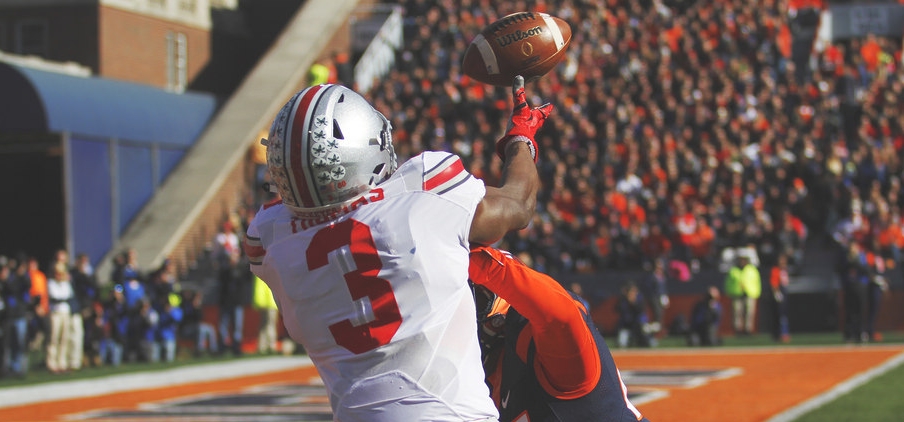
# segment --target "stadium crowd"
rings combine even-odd
[[[494,123],[505,118],[506,87],[490,87],[469,79],[458,67],[470,40],[487,24],[510,13],[523,10],[546,11],[571,22],[574,36],[566,61],[557,70],[534,82],[535,101],[552,98],[557,110],[538,136],[542,184],[534,224],[508,236],[500,245],[539,270],[553,275],[618,269],[651,271],[665,265],[671,277],[686,280],[703,267],[728,271],[739,251],[751,251],[775,309],[783,309],[776,338],[787,340],[787,311],[781,290],[787,289],[788,277],[800,273],[808,238],[815,236],[818,247],[837,249],[836,270],[843,289],[844,338],[849,341],[878,340],[874,326],[882,293],[888,287],[882,272],[899,265],[904,244],[901,189],[904,128],[900,119],[904,97],[901,39],[875,36],[830,42],[800,43],[808,20],[818,15],[821,1],[544,1],[497,4],[481,1],[442,2],[405,1],[405,46],[397,53],[395,69],[368,94],[397,128],[395,142],[402,159],[426,149],[452,150],[463,157],[472,173],[489,181],[499,180],[499,162],[493,158]]]
[[[0,258],[0,337],[1,377],[24,377],[30,368],[43,368],[56,375],[79,370],[86,366],[119,365],[126,363],[173,362],[180,350],[196,357],[204,355],[218,356],[228,352],[236,357],[243,354],[244,309],[251,306],[261,314],[259,353],[277,352],[276,318],[263,318],[276,306],[267,287],[252,275],[240,248],[241,219],[237,213],[226,220],[190,274],[179,274],[172,261],[166,260],[159,268],[148,270],[139,267],[135,249],[127,249],[117,256],[108,283],[101,283],[86,254],[78,254],[71,263],[67,250],[58,250],[52,262],[42,266],[38,259],[25,255]],[[211,307],[217,311],[215,315],[206,315]]]
[[[576,0],[496,3],[480,0],[445,1],[404,0],[405,45],[397,52],[396,67],[366,95],[393,122],[400,161],[425,150],[450,150],[462,156],[472,174],[495,184],[501,164],[494,156],[495,130],[508,115],[508,87],[489,87],[463,76],[459,65],[469,42],[485,25],[515,10],[548,11],[571,22],[574,36],[566,61],[554,72],[535,82],[533,103],[552,98],[557,110],[538,136],[542,185],[534,223],[507,237],[501,245],[540,271],[556,274],[628,268],[653,270],[667,263],[683,263],[691,270],[718,265],[724,249],[753,246],[764,274],[781,259],[792,273],[798,269],[807,237],[816,232],[830,235],[852,259],[839,260],[839,275],[855,284],[873,279],[886,266],[899,264],[904,243],[901,195],[904,87],[900,41],[874,36],[831,44],[818,51],[803,72],[792,58],[792,14],[784,1],[588,1]],[[178,277],[168,266],[146,273],[137,270],[129,253],[123,255],[109,294],[104,294],[81,259],[69,265],[65,250],[62,263],[41,267],[34,257],[7,257],[0,267],[3,306],[3,373],[24,374],[28,344],[41,340],[56,358],[47,368],[56,371],[77,369],[85,362],[114,365],[124,361],[172,359],[179,329],[199,340],[198,350],[218,351],[216,332],[242,331],[234,322],[217,330],[198,316],[199,295],[176,289]],[[59,355],[66,335],[53,329],[66,313],[82,317],[83,355]],[[219,342],[234,346],[242,339],[220,335]],[[248,283],[232,292],[249,297]],[[331,82],[352,84],[335,76],[347,72],[333,72]],[[226,239],[216,249],[226,248],[235,240]],[[47,278],[45,291],[33,290]],[[871,260],[855,258],[855,254],[870,254]],[[247,282],[249,274],[231,273]]]
[[[797,270],[807,236],[814,230],[832,234],[840,223],[856,219],[857,241],[873,252],[897,260],[903,246],[900,183],[904,131],[898,118],[904,94],[899,42],[878,37],[835,43],[816,55],[812,71],[798,72],[791,56],[791,15],[785,2],[707,1],[694,2],[640,1],[604,1],[520,2],[498,5],[478,1],[436,2],[406,1],[406,44],[397,57],[397,68],[369,94],[400,130],[395,142],[402,156],[428,149],[451,150],[465,157],[473,174],[488,179],[498,178],[498,163],[492,159],[493,120],[504,119],[506,89],[485,86],[464,76],[458,66],[470,40],[488,23],[517,10],[548,11],[571,22],[574,36],[565,64],[535,83],[537,98],[553,98],[558,111],[539,136],[543,185],[535,224],[507,238],[503,247],[530,260],[534,267],[553,274],[615,268],[651,268],[655,260],[679,260],[693,269],[718,263],[725,248],[755,246],[762,268],[769,268],[784,254],[792,272]]]

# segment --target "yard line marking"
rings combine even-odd
[[[0,389],[0,409],[15,406],[69,399],[90,397],[135,390],[174,386],[184,384],[235,378],[245,375],[254,375],[262,373],[280,371],[313,365],[307,356],[291,357],[275,356],[251,359],[239,359],[234,361],[195,365],[170,369],[124,374],[95,379],[64,381],[4,389]]]

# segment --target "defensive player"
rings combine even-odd
[[[499,409],[501,422],[586,422],[628,422],[647,421],[628,399],[627,391],[607,345],[590,318],[583,300],[567,291],[552,278],[532,269],[504,251],[487,247],[472,249],[469,273],[475,287],[480,338],[486,375],[492,398]]]
[[[391,139],[390,122],[360,95],[339,85],[318,85],[299,92],[279,111],[266,140],[268,169],[282,201],[264,205],[251,222],[244,241],[252,271],[270,286],[291,337],[303,346],[318,369],[328,391],[335,420],[379,422],[418,421],[495,421],[499,415],[489,396],[481,366],[473,297],[467,280],[470,242],[488,244],[502,237],[507,231],[524,227],[534,213],[538,183],[535,135],[553,108],[548,104],[533,109],[527,104],[523,79],[517,76],[512,88],[515,105],[508,129],[496,145],[505,167],[500,188],[489,187],[466,171],[458,156],[443,152],[424,152],[397,168]]]

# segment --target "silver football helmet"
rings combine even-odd
[[[273,122],[267,139],[262,141],[267,147],[267,163],[272,181],[284,204],[297,213],[319,212],[345,204],[387,179],[397,168],[396,155],[393,148],[390,122],[360,95],[344,86],[327,84],[309,87],[295,94],[282,108]]]

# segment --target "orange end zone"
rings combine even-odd
[[[833,388],[841,383],[893,359],[904,357],[904,346],[898,345],[870,346],[744,348],[614,350],[613,354],[632,396],[636,394],[636,406],[652,422],[692,420],[696,422],[718,421],[759,422],[786,411]],[[58,400],[4,408],[0,408],[0,421],[53,421],[68,420],[92,412],[105,411],[108,415],[117,411],[133,412],[132,421],[153,405],[206,397],[248,395],[256,388],[290,383],[317,385],[317,371],[311,366],[293,368],[218,380],[187,383],[169,387],[152,388],[80,398]],[[320,403],[321,409],[326,405],[326,397],[323,393],[320,397],[306,397],[307,401]],[[686,373],[696,374],[691,382],[674,382]],[[166,411],[168,415],[178,417],[179,406],[169,406]],[[104,420],[125,420],[120,416],[107,416]],[[214,414],[204,420],[219,420]],[[283,408],[284,416],[294,410]],[[192,417],[186,414],[176,421]]]

